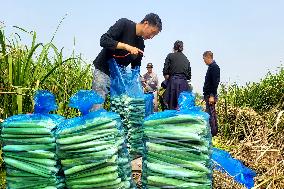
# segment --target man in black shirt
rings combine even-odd
[[[108,93],[110,84],[110,72],[108,62],[110,59],[114,58],[118,64],[127,67],[130,63],[132,68],[140,67],[144,49],[144,40],[151,39],[156,35],[162,30],[162,24],[161,20],[158,15],[150,12],[139,24],[125,18],[120,19],[112,26],[109,29],[106,33],[101,36],[100,42],[100,46],[104,47],[96,58],[93,63],[95,67],[93,85],[93,89],[105,99],[105,95]]]
[[[213,58],[213,53],[210,51],[205,51],[203,54],[203,59],[205,63],[208,67],[203,88],[203,91],[204,99],[206,103],[206,112],[210,115],[209,122],[210,123],[212,136],[216,136],[218,131],[217,117],[215,107],[215,105],[217,101],[217,91],[220,80],[220,69]]]

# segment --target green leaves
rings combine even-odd
[[[39,43],[37,41],[37,35],[35,31],[29,32],[22,28],[15,26],[20,32],[20,34],[16,33],[7,39],[4,34],[4,30],[0,30],[0,109],[4,109],[4,112],[0,112],[0,118],[4,119],[7,117],[18,113],[18,105],[22,106],[23,113],[28,113],[33,112],[32,98],[35,90],[40,89],[44,89],[49,90],[55,94],[57,99],[60,104],[58,112],[68,117],[78,115],[78,111],[67,107],[70,96],[80,89],[91,89],[92,80],[91,65],[83,61],[80,55],[76,56],[74,52],[68,57],[63,55],[63,48],[59,50],[52,42],[56,34],[54,34],[51,41],[47,44]],[[23,45],[21,39],[22,32],[32,38],[31,45]],[[22,90],[21,103],[19,100],[17,90]]]
[[[236,107],[250,107],[259,112],[268,111],[274,107],[282,105],[284,90],[284,69],[282,66],[276,74],[268,73],[265,78],[258,83],[252,82],[253,83],[248,83],[244,86],[239,86],[236,84],[225,86],[226,85],[221,85],[220,95],[219,96],[221,101],[226,101],[230,105]]]

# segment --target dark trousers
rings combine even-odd
[[[176,74],[170,77],[168,82],[167,87],[165,94],[165,100],[167,107],[167,109],[171,109],[173,110],[178,108],[178,99],[181,92],[185,91],[189,91],[189,86],[187,82],[186,76],[183,74]]]
[[[217,115],[215,107],[215,105],[217,101],[217,97],[215,97],[215,103],[213,104],[209,104],[209,96],[205,96],[204,99],[206,103],[206,112],[210,115],[209,122],[211,128],[211,132],[212,136],[216,136],[218,132],[218,128]]]

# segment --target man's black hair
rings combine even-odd
[[[143,23],[146,21],[148,21],[150,25],[155,26],[159,29],[160,32],[162,29],[162,22],[160,18],[157,14],[153,13],[148,13],[150,14],[147,14],[143,20],[140,22]]]

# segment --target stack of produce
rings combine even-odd
[[[82,116],[66,120],[63,124],[60,125],[57,131],[57,150],[58,156],[61,161],[62,166],[66,180],[66,184],[68,188],[100,189],[135,188],[135,186],[131,176],[131,170],[129,156],[125,142],[123,129],[119,115],[115,113],[106,112],[105,110],[96,110],[98,111],[88,113]],[[91,97],[95,99],[97,96]]]
[[[208,114],[201,112],[199,109],[193,108],[192,109],[179,111],[169,110],[149,116],[145,121],[143,126],[145,137],[145,143],[146,147],[144,156],[143,157],[143,167],[142,180],[144,188],[198,188],[202,189],[211,188],[211,180],[212,172],[210,163],[211,153],[211,139],[210,130],[208,124]]]
[[[145,105],[144,94],[140,79],[140,68],[136,67],[131,70],[127,68],[116,63],[115,59],[110,59],[108,62],[110,70],[111,83],[110,87],[111,109],[112,111],[117,113],[121,116],[123,123],[126,135],[127,141],[128,146],[133,159],[137,157],[142,155],[143,149],[142,136],[142,126],[145,115]]]
[[[143,140],[143,134],[142,125],[144,120],[145,114],[145,102],[144,98],[132,98],[126,95],[120,95],[122,96],[115,97],[111,99],[111,110],[114,112],[118,113],[121,117],[126,135],[128,146],[130,150],[130,154],[135,158],[137,156],[141,156],[144,148],[142,138]]]
[[[49,189],[64,188],[64,181],[63,177],[59,175],[59,167],[56,155],[56,146],[54,134],[56,127],[63,118],[57,115],[50,115],[46,113],[50,111],[40,106],[40,108],[43,114],[38,113],[34,114],[13,116],[5,120],[2,125],[2,132],[1,136],[3,145],[3,152],[7,175],[7,188],[19,189],[22,188],[36,189],[43,188]],[[50,93],[44,92],[37,95],[47,95]],[[50,100],[46,99],[49,103],[53,103]],[[54,110],[51,106],[50,110]]]

